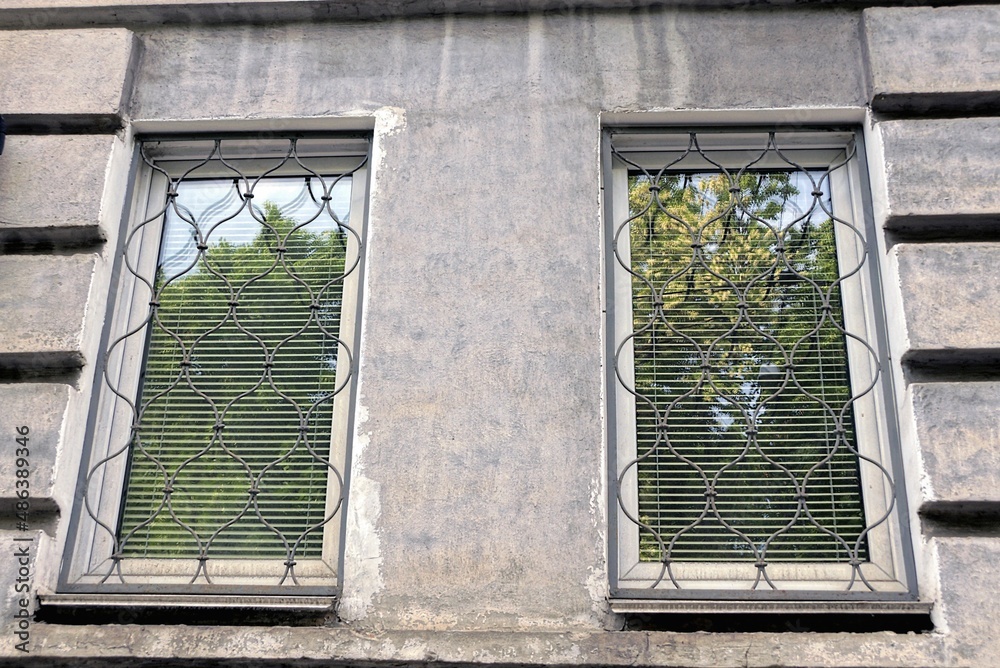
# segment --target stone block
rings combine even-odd
[[[92,135],[72,136],[20,136],[8,136],[3,156],[0,160],[0,244],[33,244],[48,240],[61,245],[94,243],[105,238],[100,226],[102,196],[105,190],[105,178],[115,139],[111,136]]]
[[[1000,561],[1000,537],[939,537],[932,540],[932,546],[936,549],[940,575],[940,605],[935,614],[939,630],[947,632],[952,652],[950,665],[970,665],[979,666],[996,665],[996,658],[1000,653],[1000,639],[996,632],[997,621],[1000,617],[1000,582],[996,566]]]
[[[0,105],[9,124],[15,127],[58,129],[80,125],[98,129],[114,129],[124,114],[131,91],[135,66],[139,50],[137,39],[131,31],[119,28],[108,29],[0,31]]]
[[[996,159],[1000,151],[1000,118],[973,118],[973,119],[911,120],[886,122],[879,124],[885,151],[888,208],[886,225],[891,228],[913,227],[947,232],[949,226],[962,225],[961,217],[985,222],[1000,220],[1000,162]]]
[[[896,246],[900,287],[910,352],[925,350],[978,350],[1000,348],[1000,278],[1000,243],[955,243],[949,244],[930,243],[926,244],[900,244]]]
[[[56,256],[24,255],[0,256],[0,357],[6,365],[79,367],[83,364],[82,346],[83,326],[89,291],[96,261],[94,253]]]
[[[925,498],[924,502],[1000,502],[1000,449],[996,448],[1000,440],[1000,383],[995,382],[939,383],[917,383],[911,386],[913,407],[920,447],[923,457],[930,498]]]
[[[864,36],[866,41],[873,108],[878,110],[975,109],[1000,101],[1000,7],[994,6],[936,8],[869,8],[864,13]]]
[[[52,507],[56,462],[60,434],[71,390],[67,385],[51,383],[16,383],[0,385],[0,406],[4,407],[0,417],[0,441],[3,445],[4,456],[0,460],[0,509],[13,508],[19,493],[27,488],[34,510],[45,510]],[[28,470],[27,485],[17,486],[17,481],[26,479],[17,476],[18,469]],[[17,460],[23,456],[25,466],[17,466]],[[28,431],[22,435],[18,430],[26,427]],[[26,449],[27,453],[17,453],[20,448]]]

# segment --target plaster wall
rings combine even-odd
[[[986,150],[995,121],[951,123],[871,116],[872,60],[894,75],[876,89],[885,93],[903,76],[888,66],[907,55],[895,44],[911,10],[805,9],[566,9],[549,13],[469,14],[379,20],[153,25],[145,20],[112,29],[14,30],[0,46],[22,40],[38,55],[21,66],[51,75],[60,52],[44,46],[88,39],[116,64],[92,99],[71,94],[95,78],[91,67],[64,67],[46,96],[22,72],[0,87],[0,107],[37,99],[13,129],[108,133],[109,116],[120,128],[109,160],[107,143],[11,136],[11,150],[29,158],[11,167],[0,157],[0,209],[29,244],[0,258],[1,344],[11,425],[32,424],[33,412],[68,401],[57,442],[39,454],[40,480],[53,489],[73,489],[107,292],[132,132],[375,128],[356,429],[339,628],[167,627],[34,625],[34,661],[49,665],[130,657],[145,660],[305,662],[571,664],[714,665],[981,665],[995,648],[986,631],[1000,622],[993,553],[1000,547],[994,528],[921,534],[923,501],[993,500],[967,490],[1000,479],[992,457],[959,480],[948,474],[946,439],[958,439],[975,453],[994,443],[999,408],[978,392],[974,419],[960,420],[967,395],[928,379],[913,400],[901,359],[914,350],[958,349],[972,364],[999,348],[987,303],[994,290],[962,287],[997,260],[995,244],[981,244],[970,229],[990,229],[1000,213],[997,185],[980,182],[974,207],[933,208],[935,219],[953,214],[963,237],[927,245],[918,228],[901,247],[882,238],[894,346],[891,372],[900,379],[913,525],[923,599],[935,602],[935,631],[921,635],[809,633],[693,635],[618,631],[625,621],[608,610],[600,176],[602,123],[705,122],[859,123],[879,137],[869,157],[880,224],[891,224],[893,212],[924,212],[927,187],[953,168],[995,174],[995,158]],[[45,533],[36,543],[33,591],[52,590],[72,497],[52,491]],[[95,192],[76,199],[22,192],[49,163],[50,144]],[[944,164],[919,154],[924,128],[950,151]],[[977,28],[1000,11],[948,15]],[[893,31],[870,40],[865,26],[889,16]],[[952,407],[960,416],[936,430],[925,420]],[[985,62],[981,88],[994,85],[995,64]],[[967,370],[937,367],[960,386]],[[58,290],[31,291],[50,274]],[[68,223],[49,207],[66,200]],[[973,85],[964,80],[949,108]],[[28,659],[8,644],[0,654]],[[17,601],[8,597],[6,618],[16,613]],[[0,583],[16,566],[0,564]],[[922,444],[934,455],[924,471]]]

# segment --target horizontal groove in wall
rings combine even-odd
[[[778,9],[861,9],[871,7],[956,6],[982,4],[982,0],[756,0],[565,0],[390,0],[379,2],[367,0],[282,0],[242,3],[229,0],[210,3],[189,4],[183,0],[167,0],[112,5],[82,0],[54,10],[49,2],[33,2],[21,0],[20,7],[0,10],[0,29],[24,29],[136,25],[268,23],[326,20],[385,20],[400,17],[454,15],[521,14],[535,12],[569,14],[582,10],[690,9],[694,10],[739,9],[744,11]]]
[[[5,228],[0,220],[0,254],[42,254],[95,252],[99,251],[106,240],[104,233],[98,226],[44,227],[29,227]]]
[[[985,215],[936,215],[891,217],[885,224],[887,242],[890,246],[899,243],[961,242],[968,243],[1000,241],[1000,213]]]
[[[911,351],[904,355],[902,361],[907,382],[911,383],[995,381],[1000,380],[1000,349],[929,349]]]
[[[113,114],[15,114],[5,113],[6,133],[10,135],[88,134],[114,134],[124,127],[123,118]],[[4,10],[0,9],[0,28],[4,28]]]
[[[30,498],[29,531],[41,531],[49,536],[55,536],[60,513],[58,505],[54,499],[40,496],[36,488]],[[21,533],[25,530],[18,523],[18,516],[17,503],[24,500],[11,497],[0,497],[0,530]],[[28,537],[32,534],[22,534]]]
[[[284,627],[307,626],[323,627],[337,621],[331,602],[320,607],[288,607],[247,605],[238,607],[229,605],[213,607],[214,600],[220,597],[202,596],[204,600],[200,606],[171,606],[167,604],[150,604],[147,597],[121,596],[122,601],[116,601],[114,596],[103,595],[103,603],[89,605],[83,601],[76,605],[60,601],[60,596],[40,596],[40,605],[35,619],[43,623],[73,625],[112,624],[176,625],[181,618],[186,625],[215,626],[280,626]],[[249,666],[253,663],[234,662],[234,665]],[[227,665],[221,662],[213,665]],[[166,665],[185,665],[179,663]],[[328,596],[329,601],[336,600]]]
[[[910,118],[962,118],[1000,115],[1000,91],[986,91],[941,92],[933,93],[910,93],[876,94],[871,101],[871,109],[878,114],[878,120],[902,120]]]
[[[922,518],[923,533],[928,536],[956,537],[969,536],[984,536],[991,537],[1000,536],[1000,502],[986,501],[965,501],[961,502],[931,502],[923,504],[919,512]]]
[[[64,383],[76,387],[78,382],[81,370],[85,363],[82,353],[75,351],[62,351],[60,352],[36,353],[31,352],[21,353],[0,353],[0,383],[33,382],[51,382]]]
[[[625,631],[643,631],[680,633],[699,632],[732,633],[832,633],[922,633],[934,630],[930,615],[933,605],[929,602],[912,602],[909,609],[899,612],[882,611],[874,612],[862,605],[850,610],[851,603],[822,612],[818,603],[815,611],[768,613],[753,612],[729,613],[693,612],[689,613],[623,614]]]

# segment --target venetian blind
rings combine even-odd
[[[630,237],[640,539],[641,561],[848,561],[854,549],[865,559],[864,521],[849,374],[828,178],[798,170],[745,171],[730,174],[720,171],[634,175],[629,179]]]
[[[347,358],[338,339],[349,239],[342,224],[349,218],[351,176],[327,177],[184,179],[168,197],[148,335],[148,348],[138,401],[139,427],[133,441],[119,536],[123,554],[130,557],[317,557],[321,555],[323,526],[329,519],[327,504],[328,478],[340,475],[329,460],[337,366]]]

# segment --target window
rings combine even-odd
[[[306,135],[283,138],[146,139],[140,142],[131,221],[123,234],[116,274],[121,275],[107,324],[105,357],[97,385],[81,480],[83,503],[76,509],[60,587],[67,592],[274,593],[329,594],[336,590],[356,347],[369,146],[368,137]]]
[[[858,133],[833,131],[681,131],[613,129],[605,135],[605,193],[608,283],[607,355],[612,505],[612,591],[615,598],[814,599],[913,599],[915,594],[896,450],[891,388],[882,361],[887,360],[877,265],[865,195],[867,183]]]

